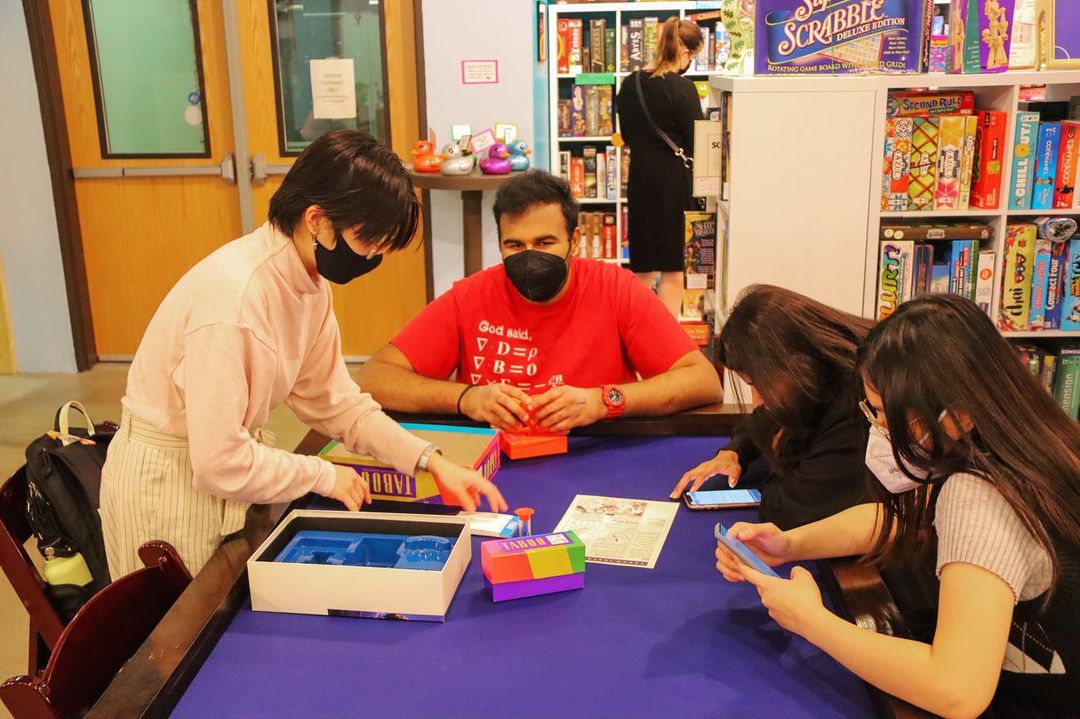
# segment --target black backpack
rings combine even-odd
[[[67,620],[95,593],[107,585],[110,581],[98,508],[101,474],[108,445],[118,427],[110,422],[94,425],[80,403],[70,401],[56,412],[53,430],[34,440],[26,449],[27,503],[28,521],[36,537],[38,548],[47,560],[81,554],[94,580],[85,586],[67,584],[46,586],[59,613]],[[86,429],[69,427],[68,416],[71,409],[77,409],[86,419]]]

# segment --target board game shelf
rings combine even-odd
[[[549,138],[549,165],[553,173],[559,174],[566,152],[573,158],[583,158],[586,148],[597,146],[597,162],[604,161],[607,174],[614,170],[616,192],[623,184],[622,171],[625,166],[624,149],[611,141],[619,129],[614,101],[623,80],[631,74],[631,55],[624,55],[622,31],[632,21],[643,21],[647,18],[656,18],[660,24],[668,17],[679,17],[721,10],[723,1],[708,1],[635,3],[631,2],[594,3],[569,5],[551,4],[546,7],[546,71],[548,90]],[[602,20],[604,24],[603,46],[605,50],[603,67],[583,64],[579,71],[566,72],[566,66],[559,65],[559,23],[568,19],[580,20],[581,47],[594,45],[590,20]],[[559,100],[575,100],[575,87],[583,94],[588,87],[606,87],[604,98],[593,101],[604,102],[610,96],[610,106],[603,110],[593,110],[593,122],[610,122],[610,132],[591,132],[575,136],[560,132]],[[610,206],[614,212],[619,258],[606,257],[607,261],[625,264],[626,212],[626,198],[611,199],[611,191],[605,196],[577,197],[583,207]],[[719,74],[718,70],[704,70],[693,66],[686,76],[702,82]],[[578,131],[595,129],[578,127]],[[598,195],[604,188],[597,187]]]
[[[1030,86],[1045,86],[1046,101],[1065,101],[1080,94],[1080,69],[969,75],[896,75],[711,77],[712,105],[721,105],[721,94],[731,93],[733,110],[730,141],[728,206],[721,205],[721,220],[726,221],[728,233],[724,295],[729,305],[748,284],[762,282],[788,287],[840,308],[867,317],[875,317],[880,234],[882,221],[927,222],[951,221],[988,224],[991,232],[981,247],[995,252],[1000,263],[1008,223],[1029,221],[1040,216],[1080,216],[1080,208],[1040,210],[1009,210],[1007,188],[996,209],[888,212],[881,209],[881,176],[889,91],[934,89],[974,91],[975,109],[1004,111],[1006,117],[1001,187],[1010,188],[1016,112],[1029,109],[1020,92]],[[1000,265],[994,276],[991,315],[996,324],[1002,289]],[[825,257],[831,268],[826,272],[808,272],[806,268],[819,266]],[[1049,338],[1052,331],[1041,331],[1022,338]]]

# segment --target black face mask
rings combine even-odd
[[[376,269],[382,263],[383,255],[377,255],[369,259],[354,252],[349,246],[340,233],[335,236],[335,245],[333,250],[329,250],[313,238],[316,267],[319,274],[331,282],[338,284],[345,284]]]
[[[525,250],[509,256],[504,260],[505,273],[519,293],[527,299],[536,302],[545,302],[553,298],[562,288],[568,276],[568,256],[564,258],[550,253],[537,250]]]

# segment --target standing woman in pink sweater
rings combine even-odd
[[[162,539],[174,545],[193,574],[199,571],[224,537],[242,529],[248,504],[289,502],[311,491],[340,501],[351,511],[371,501],[367,482],[351,469],[268,446],[260,432],[271,411],[283,402],[316,431],[341,440],[350,450],[371,454],[402,472],[432,471],[441,489],[471,511],[483,495],[495,511],[507,506],[498,490],[478,473],[450,463],[431,445],[398,426],[353,382],[345,366],[328,280],[341,285],[377,268],[384,252],[402,250],[415,237],[420,207],[400,159],[384,145],[359,131],[337,131],[320,137],[300,155],[271,200],[268,222],[248,235],[224,245],[193,267],[168,293],[149,324],[129,371],[120,430],[111,444],[102,477],[100,508],[110,572],[115,579],[140,567],[136,549],[148,539]]]

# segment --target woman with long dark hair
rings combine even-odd
[[[735,431],[730,443],[714,457],[684,474],[671,495],[676,499],[686,488],[695,489],[715,474],[725,474],[731,487],[738,484],[747,466],[756,460],[766,465],[760,512],[762,519],[787,529],[826,517],[865,500],[865,471],[859,455],[867,431],[858,415],[857,349],[871,325],[869,321],[835,309],[793,291],[769,285],[754,285],[743,291],[723,327],[718,342],[718,361],[751,386],[755,410]]]
[[[864,459],[875,477],[872,503],[794,530],[782,531],[770,524],[737,524],[729,530],[773,566],[790,561],[859,554],[884,565],[907,566],[933,555],[939,580],[937,628],[930,644],[868,632],[840,619],[824,608],[811,574],[796,566],[789,579],[770,578],[745,566],[718,545],[718,568],[729,581],[751,580],[772,616],[783,626],[808,639],[873,685],[930,711],[947,716],[978,716],[993,701],[995,717],[1076,717],[1080,701],[1080,425],[1069,418],[1022,365],[986,315],[974,303],[953,295],[930,295],[907,302],[870,332],[858,364],[866,397],[863,407],[872,428]]]
[[[164,539],[176,548],[192,573],[198,572],[225,536],[242,529],[248,503],[285,503],[312,492],[339,500],[351,511],[371,501],[368,484],[355,470],[269,446],[261,429],[273,407],[286,403],[302,421],[358,452],[368,453],[406,474],[430,470],[442,491],[474,510],[482,493],[493,508],[506,508],[499,491],[483,477],[440,456],[438,448],[414,436],[390,419],[352,380],[344,362],[329,282],[344,284],[378,268],[383,254],[408,247],[416,233],[420,206],[402,162],[388,147],[360,131],[336,131],[316,139],[297,159],[270,201],[269,221],[250,234],[223,245],[188,271],[166,296],[148,325],[129,371],[120,429],[111,443],[102,473],[100,511],[110,572],[114,579],[141,566],[136,550],[148,539]]]
[[[704,119],[694,83],[683,76],[704,42],[697,23],[672,16],[659,29],[655,60],[651,66],[633,73],[623,80],[616,102],[621,134],[631,151],[631,169],[628,182],[628,240],[630,252],[630,268],[650,288],[660,272],[658,295],[673,315],[679,316],[683,292],[684,211],[697,209],[693,202],[691,176],[684,159],[668,143],[673,144],[687,159],[693,156],[694,121]]]

